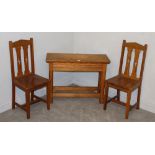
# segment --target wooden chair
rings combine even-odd
[[[119,74],[116,76],[106,81],[105,92],[105,97],[104,110],[106,110],[107,104],[107,103],[111,101],[126,106],[126,109],[125,118],[128,119],[129,112],[132,108],[136,106],[137,109],[139,109],[140,104],[141,88],[143,76],[144,67],[146,55],[147,48],[147,44],[143,46],[137,43],[133,42],[126,42],[124,39],[122,47],[122,52],[120,61]],[[137,103],[131,106],[130,103],[131,97],[131,93],[138,88]],[[108,95],[109,87],[116,89],[117,89],[117,95],[113,98],[109,100],[108,99]],[[126,103],[121,102],[120,99],[120,91],[127,93],[127,99]],[[134,64],[131,65],[132,55],[133,53],[134,55],[133,63]],[[125,61],[125,50],[127,50],[127,52],[126,63]],[[142,60],[140,64],[140,61],[140,54],[142,54]],[[138,73],[138,68],[140,68],[140,72],[138,77],[137,71]],[[123,64],[125,64],[125,68],[123,72]],[[133,65],[133,67],[131,67],[132,65]]]
[[[10,41],[9,43],[10,53],[11,69],[12,77],[12,109],[15,109],[15,106],[17,106],[21,108],[26,111],[27,115],[27,119],[31,118],[30,117],[30,104],[36,103],[42,101],[46,102],[47,104],[47,108],[49,111],[50,107],[50,84],[49,80],[45,78],[35,74],[34,55],[33,40],[31,37],[30,40],[21,40],[14,42]],[[16,90],[15,88],[17,87],[25,92],[26,102],[27,103],[23,105],[17,104],[15,98]],[[47,100],[45,100],[35,95],[34,92],[34,91],[42,88],[45,87],[46,87],[47,95]],[[15,65],[15,61],[17,62]],[[24,72],[23,70],[24,67]]]

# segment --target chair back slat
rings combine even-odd
[[[21,54],[21,48],[22,47],[18,46],[14,49],[16,49],[17,61],[17,67],[18,69],[17,74],[18,76],[22,76],[23,75],[22,68]]]
[[[142,80],[144,67],[146,55],[147,47],[147,45],[144,45],[144,46],[134,42],[129,42],[127,43],[124,39],[122,47],[122,52],[120,61],[119,74],[123,75],[125,77],[138,80]],[[138,76],[137,74],[138,66],[140,66],[140,75]],[[127,57],[128,58],[124,59],[125,53],[126,48],[127,50]],[[141,51],[142,53],[142,60],[140,65],[140,60],[139,62]],[[132,57],[134,54],[133,63],[131,63]],[[125,64],[125,68],[123,72],[123,64]],[[131,73],[130,71],[131,68]]]
[[[25,75],[26,75],[30,74],[29,65],[28,52],[28,46],[23,46],[24,54],[24,59],[25,71],[24,70]]]
[[[15,42],[10,41],[9,43],[10,53],[11,66],[12,78],[19,77],[25,75],[34,74],[34,53],[33,44],[33,40],[32,38],[29,40],[19,40]],[[15,73],[15,61],[14,59],[15,53],[16,51],[17,63],[17,73]],[[24,60],[24,62],[21,61]],[[31,62],[30,64],[28,63]],[[23,55],[22,53],[23,51]],[[29,59],[30,57],[30,61]]]
[[[133,48],[128,48],[127,58],[126,63],[125,71],[124,74],[125,76],[129,76],[130,65],[131,61],[132,49]]]
[[[137,49],[135,50],[135,54],[133,66],[131,77],[134,78],[138,77],[137,76],[137,71],[139,59],[140,51],[141,50]]]

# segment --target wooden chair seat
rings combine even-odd
[[[30,75],[19,77],[14,80],[15,85],[16,85],[20,88],[25,91],[28,90],[30,91],[39,89],[46,86],[49,81],[49,80],[45,78],[35,74],[30,74]]]
[[[136,89],[140,86],[140,81],[133,79],[129,78],[119,75],[116,76],[107,80],[109,86],[113,88],[121,90],[126,92],[135,90]]]

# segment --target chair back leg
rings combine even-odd
[[[15,86],[16,85],[12,84],[12,109],[15,109],[15,101],[16,91]]]
[[[117,100],[120,101],[120,90],[117,89]]]
[[[104,105],[104,109],[105,111],[107,107],[108,97],[109,88],[107,84],[105,84],[105,98]]]
[[[34,91],[32,91],[31,94],[31,102],[35,101],[34,100]]]
[[[47,98],[47,109],[50,110],[51,98],[51,96],[50,85],[51,87],[50,82],[48,82],[46,90]]]

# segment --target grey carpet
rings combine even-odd
[[[82,99],[60,98],[58,99],[54,99],[54,102],[51,107],[51,109],[49,112],[46,108],[46,104],[42,103],[38,103],[31,106],[31,119],[29,120],[26,119],[26,113],[22,110],[18,108],[14,110],[10,110],[0,114],[0,122],[127,122],[125,121],[132,122],[154,122],[155,120],[155,114],[148,112],[144,110],[139,110],[133,109],[130,113],[128,121],[124,119],[125,107],[118,105],[110,103],[106,111],[103,110],[103,105],[99,104],[98,100],[96,99]]]

